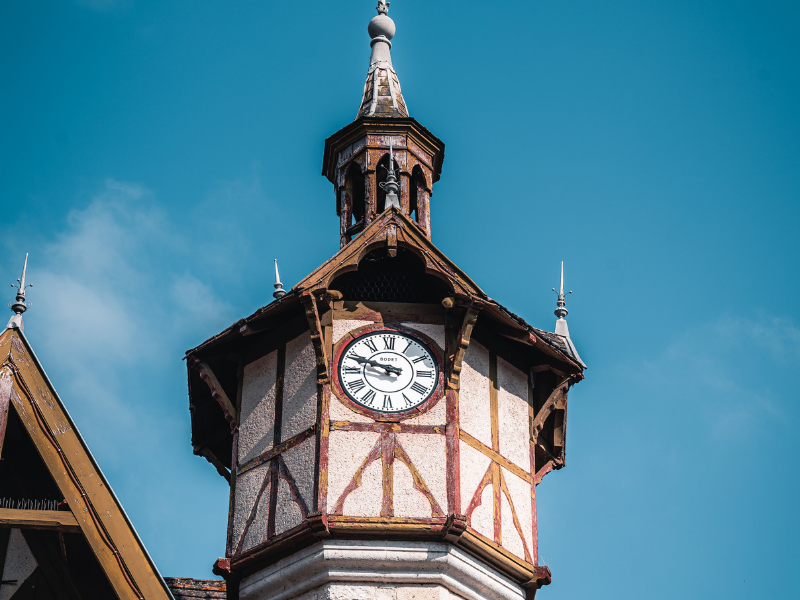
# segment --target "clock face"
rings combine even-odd
[[[384,330],[365,334],[352,340],[341,353],[337,367],[342,390],[356,403],[373,411],[389,413],[405,412],[420,405],[430,398],[437,387],[439,376],[438,363],[431,351],[422,341],[410,335],[392,330]]]

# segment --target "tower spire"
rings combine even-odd
[[[569,333],[567,323],[565,318],[568,313],[566,306],[564,288],[564,264],[562,260],[561,265],[560,287],[558,292],[557,307],[554,313],[557,317],[555,333],[569,338]],[[555,292],[555,287],[551,289]],[[571,294],[572,290],[567,293]]]
[[[25,259],[21,276],[17,281],[17,284],[10,285],[17,290],[15,302],[9,304],[10,309],[15,313],[10,319],[6,328],[17,328],[24,331],[24,325],[22,315],[29,308],[30,303],[26,301],[26,287],[32,287],[32,283],[26,286],[26,276],[28,257],[27,252]]]
[[[275,271],[275,279],[276,283],[274,284],[275,290],[273,293],[273,297],[277,299],[281,299],[285,296],[287,292],[283,288],[280,278],[278,266],[277,259],[274,259]]]
[[[401,92],[399,80],[393,68],[390,50],[392,45],[391,40],[395,35],[396,27],[392,19],[388,16],[388,12],[390,3],[383,0],[379,0],[377,8],[378,15],[371,20],[368,27],[369,34],[372,39],[370,43],[372,50],[369,68],[361,103],[358,113],[357,118],[364,116],[388,118],[409,116],[408,110]]]

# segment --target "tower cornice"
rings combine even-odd
[[[445,143],[412,117],[386,119],[374,117],[360,117],[326,139],[324,147],[322,174],[332,183],[336,184],[337,171],[362,149],[367,146],[355,148],[349,153],[343,152],[347,147],[356,144],[369,135],[408,135],[423,152],[417,153],[411,148],[407,148],[422,162],[428,164],[432,172],[432,183],[437,182],[441,175],[445,152]],[[388,142],[385,147],[388,151]]]

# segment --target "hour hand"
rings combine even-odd
[[[351,356],[350,358],[358,362],[363,364],[367,364],[384,370],[388,373],[393,373],[399,375],[402,373],[401,369],[390,365],[385,365],[373,360],[364,358],[359,356]]]

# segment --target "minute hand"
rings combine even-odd
[[[355,356],[350,357],[350,358],[360,363],[367,364],[384,370],[388,373],[394,373],[398,375],[402,374],[402,370],[396,367],[389,365],[385,365],[375,361],[361,357]]]

